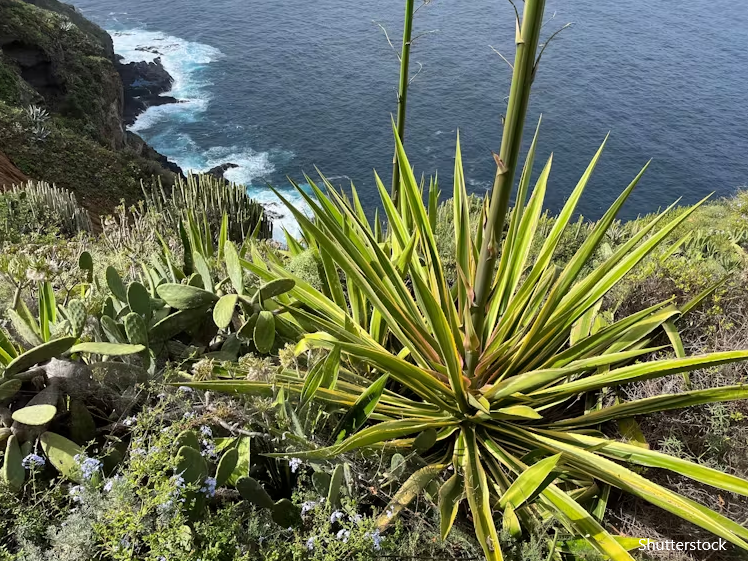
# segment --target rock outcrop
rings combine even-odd
[[[151,62],[141,61],[124,64],[118,61],[117,68],[122,80],[124,91],[124,100],[123,119],[126,126],[133,124],[138,115],[145,111],[149,107],[179,102],[175,97],[161,95],[171,89],[173,82],[171,75],[164,68],[159,57]]]

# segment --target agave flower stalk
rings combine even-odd
[[[516,52],[507,111],[504,121],[502,141],[490,201],[488,217],[484,229],[478,262],[474,291],[475,297],[471,307],[471,319],[475,332],[483,343],[483,330],[488,294],[492,286],[493,274],[500,249],[499,244],[501,238],[517,167],[529,99],[536,68],[536,52],[538,47],[545,4],[545,0],[525,0],[522,22],[517,21],[516,40]],[[467,354],[468,371],[473,372],[476,366],[478,353],[476,349]]]
[[[407,99],[409,80],[409,67],[412,36],[412,28],[414,13],[414,4],[415,0],[406,0],[402,45],[400,57],[400,69],[399,84],[397,96],[397,130],[399,138],[404,141],[405,134]],[[391,189],[391,195],[396,204],[398,200],[400,177],[399,167],[397,163],[397,151],[393,157],[393,167]]]

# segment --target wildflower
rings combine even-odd
[[[346,529],[342,529],[337,532],[336,538],[346,544],[350,536],[350,531]]]
[[[102,462],[94,458],[89,458],[81,454],[78,454],[73,458],[80,468],[83,479],[89,480],[102,468]]]
[[[204,438],[201,442],[203,449],[201,453],[204,456],[210,457],[212,458],[217,456],[217,452],[214,443],[205,439]]]
[[[122,421],[122,424],[126,426],[127,427],[133,426],[137,420],[136,416],[129,416]]]
[[[303,515],[312,510],[316,507],[318,503],[314,501],[305,501],[301,506],[301,514]]]
[[[343,519],[344,518],[344,514],[342,511],[336,510],[331,514],[330,519],[330,523],[333,524]]]
[[[356,513],[352,519],[352,520],[355,524],[360,525],[363,520],[363,518],[360,514]]]
[[[174,485],[176,489],[181,489],[184,487],[185,481],[181,474],[178,474],[171,477],[171,480]]]
[[[211,428],[208,426],[204,425],[200,427],[200,433],[207,438],[211,438],[213,436]]]
[[[69,494],[72,500],[75,502],[83,503],[83,488],[80,484],[75,486],[72,486],[69,490]]]
[[[34,470],[34,469],[43,467],[46,462],[44,458],[36,454],[33,453],[26,456],[22,461],[22,466],[26,469]]]
[[[187,420],[195,417],[194,412],[187,412],[183,414],[183,419]],[[189,389],[191,388],[186,388]]]
[[[117,475],[112,478],[107,480],[107,481],[104,486],[103,489],[107,493],[111,491],[115,483],[119,481],[121,476]]]
[[[307,550],[311,551],[314,549],[315,545],[316,537],[312,536],[306,541],[306,546]]]
[[[292,473],[296,473],[299,468],[303,463],[301,459],[297,458],[292,458],[289,460],[289,464]]]
[[[379,530],[377,529],[372,532],[368,532],[364,535],[371,538],[373,543],[372,548],[376,551],[381,551],[381,543],[384,538],[380,534]]]
[[[185,386],[180,386],[177,388],[179,392],[189,393],[193,392],[193,389],[189,387]]]
[[[394,507],[389,507],[386,511],[385,513],[388,518],[392,518],[394,515]]]
[[[216,479],[212,477],[205,478],[205,485],[199,490],[207,495],[205,496],[211,497],[215,496],[216,488]]]
[[[142,448],[135,448],[130,450],[131,455],[136,456],[145,456],[146,454],[146,450]]]

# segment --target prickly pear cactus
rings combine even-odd
[[[253,478],[249,477],[242,477],[236,482],[235,486],[241,497],[261,508],[272,509],[274,508],[275,504],[270,496],[265,490],[260,483]]]
[[[82,454],[82,449],[73,442],[62,436],[51,432],[46,432],[41,435],[39,439],[43,451],[50,462],[62,475],[75,482],[81,483],[81,475],[79,467],[75,457]]]
[[[93,259],[91,255],[88,251],[83,251],[80,255],[78,261],[78,265],[80,269],[86,273],[86,282],[90,284],[93,282],[93,276],[94,266]]]
[[[255,345],[258,351],[265,354],[271,351],[275,340],[275,320],[272,312],[262,310],[259,314],[253,332],[253,337]]]
[[[341,486],[343,482],[344,469],[342,464],[338,464],[333,472],[330,483],[327,498],[328,503],[334,508],[338,508],[340,505],[340,496]]]
[[[143,285],[137,282],[133,282],[128,286],[127,293],[127,302],[131,311],[141,316],[146,322],[150,321],[152,310],[149,292]]]
[[[69,322],[71,335],[77,338],[80,338],[85,327],[87,316],[85,305],[81,300],[71,300],[66,309],[66,314],[68,322]]]
[[[149,342],[147,326],[145,321],[141,315],[135,312],[131,312],[124,317],[123,322],[126,334],[128,339],[131,344],[138,344],[147,347]]]
[[[17,357],[6,366],[5,373],[5,377],[10,377],[29,368],[34,365],[43,362],[59,355],[70,349],[75,343],[77,337],[62,337],[37,346],[22,354]]]
[[[200,450],[200,446],[198,438],[195,432],[191,430],[185,430],[178,435],[175,441],[174,445],[177,450],[185,446],[190,447],[198,451]]]
[[[297,527],[301,525],[302,521],[300,509],[288,499],[284,498],[276,502],[273,506],[271,515],[274,522],[283,528]]]
[[[7,439],[3,466],[2,469],[2,478],[8,486],[11,491],[18,492],[22,487],[25,480],[25,470],[22,464],[23,457],[21,451],[16,435],[12,435]]]
[[[208,467],[206,462],[198,450],[189,446],[182,446],[177,453],[177,472],[181,474],[184,479],[187,483],[200,483],[204,480],[208,473]]]
[[[224,453],[219,462],[216,472],[216,486],[219,487],[226,484],[237,465],[239,457],[238,449],[232,448],[225,453]]]
[[[127,302],[127,293],[121,277],[114,267],[109,266],[105,273],[107,284],[111,292],[120,302],[125,303]]]
[[[157,289],[157,294],[167,305],[178,310],[184,310],[207,307],[219,299],[213,292],[198,287],[187,285],[170,283],[160,285]]]

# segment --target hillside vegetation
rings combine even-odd
[[[125,131],[122,118],[124,100],[122,83],[114,63],[111,39],[106,32],[84,18],[67,5],[51,0],[30,3],[19,0],[1,0],[0,5],[0,153],[27,177],[50,182],[74,192],[81,204],[98,214],[112,211],[121,199],[131,205],[141,197],[140,181],[157,177],[167,184],[173,183],[174,170],[164,167],[166,160],[135,135]]]

